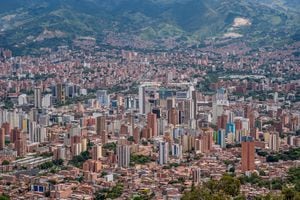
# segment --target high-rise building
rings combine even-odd
[[[42,106],[43,108],[47,108],[52,106],[52,95],[50,94],[46,94],[42,99]]]
[[[177,157],[175,158],[181,159],[182,157],[182,145],[178,144],[173,144],[172,147],[172,156]]]
[[[29,137],[30,135],[29,140],[32,142],[44,142],[46,138],[46,128],[41,126],[35,122],[30,122],[29,125]]]
[[[5,146],[5,132],[4,128],[0,128],[0,150],[3,150]]]
[[[41,88],[39,87],[35,87],[34,90],[34,104],[35,108],[40,109],[42,108],[42,99]]]
[[[72,156],[76,156],[80,155],[80,154],[82,151],[82,145],[81,138],[82,140],[81,136],[75,135],[76,136],[71,136],[70,141],[71,146],[71,150]]]
[[[14,133],[16,137],[16,139],[14,143],[15,143],[15,148],[17,152],[17,155],[20,157],[25,156],[26,152],[26,139],[24,134],[20,131],[16,129],[13,130],[15,130]]]
[[[142,129],[142,138],[148,139],[152,138],[152,129],[146,126]]]
[[[231,133],[235,134],[236,129],[235,128],[235,124],[231,122],[229,123],[227,123],[226,128],[226,134],[227,136],[230,132]]]
[[[269,149],[273,151],[279,151],[280,141],[279,133],[278,132],[274,132],[270,134],[269,141]]]
[[[213,99],[212,108],[212,122],[213,124],[217,124],[218,120],[218,117],[222,115],[224,110],[224,106],[228,106],[229,104],[227,91],[223,88],[219,88],[221,89],[218,89],[216,94]]]
[[[11,128],[9,123],[7,122],[6,122],[2,124],[1,128],[3,128],[5,133],[5,135],[11,135]]]
[[[140,139],[140,128],[139,127],[135,127],[133,133],[134,142],[137,144],[139,143]]]
[[[193,135],[187,134],[185,134],[181,136],[182,151],[184,152],[188,152],[193,150],[195,147],[195,136]]]
[[[225,136],[225,130],[223,129],[219,129],[218,131],[217,144],[220,145],[221,148],[225,148],[226,147]]]
[[[169,160],[169,146],[168,142],[161,141],[160,143],[159,141],[159,158],[158,163],[161,165],[167,164]]]
[[[121,167],[125,168],[129,167],[130,161],[130,146],[126,145],[118,145],[117,149],[117,153],[118,167]]]
[[[101,139],[102,145],[106,144],[108,141],[108,136],[106,130],[103,130],[101,133]]]
[[[155,137],[158,135],[158,129],[157,122],[157,118],[156,114],[152,113],[148,113],[147,118],[147,122],[148,128],[151,128],[152,130],[152,136]]]
[[[19,94],[18,101],[18,105],[23,106],[21,105],[26,105],[27,103],[27,95],[25,94],[21,94],[20,96]]]
[[[65,92],[64,85],[62,84],[58,84],[57,83],[56,88],[55,92],[56,90],[56,95],[58,103],[64,104],[65,102]]]
[[[224,115],[218,116],[217,121],[217,128],[220,129],[226,129],[226,127],[228,120],[228,116],[226,114],[222,114]]]
[[[178,125],[179,121],[178,110],[177,112],[176,108],[171,108],[168,113],[168,123],[173,125],[174,126]]]
[[[199,168],[194,168],[193,170],[192,168],[192,173],[193,181],[195,185],[199,185],[201,181],[201,169]]]
[[[104,116],[98,116],[96,119],[96,134],[100,134],[103,132],[101,131],[106,131],[106,117]]]
[[[93,146],[92,149],[92,158],[93,160],[97,160],[101,158],[102,158],[102,146],[103,145],[97,144]]]
[[[19,136],[20,138],[21,132],[18,128],[14,128],[10,133],[10,141],[11,143],[15,143],[15,142],[18,138]]]
[[[252,137],[246,136],[242,138],[242,171],[251,171],[255,169],[255,144]]]
[[[149,106],[149,100],[150,98],[153,103],[157,101],[154,100],[157,99],[158,94],[156,95],[154,94],[159,92],[158,91],[157,87],[161,86],[160,85],[160,83],[152,82],[146,82],[148,83],[144,83],[139,86],[139,113],[142,114],[146,114],[146,113],[151,111],[151,109]]]
[[[101,106],[104,106],[108,107],[110,103],[110,99],[108,93],[107,95],[107,90],[98,90],[96,94],[97,98],[98,101]]]
[[[213,140],[213,130],[209,128],[210,129],[203,129],[203,132],[201,136],[202,143],[201,148],[202,146],[202,151],[200,151],[204,153],[208,153],[212,150]]]

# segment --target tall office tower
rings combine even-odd
[[[140,135],[141,131],[139,127],[135,127],[133,132],[133,136],[135,144],[138,144],[139,143],[141,134]]]
[[[98,90],[96,94],[97,98],[98,101],[101,106],[105,106],[108,107],[110,103],[110,98],[108,94],[107,95],[107,90]]]
[[[3,150],[5,146],[5,132],[4,128],[0,128],[0,150]]]
[[[175,158],[181,159],[182,157],[182,145],[178,144],[173,144],[172,147],[172,156],[177,157]]]
[[[96,118],[96,134],[100,134],[103,132],[101,131],[106,131],[106,117],[104,116],[99,116],[97,117]]]
[[[221,89],[218,89],[216,94],[213,99],[212,106],[212,116],[213,114],[212,122],[213,124],[217,124],[217,121],[219,115],[220,117],[223,113],[224,109],[223,107],[226,106],[230,105],[229,104],[227,92],[224,88],[219,88]]]
[[[140,85],[139,88],[139,113],[141,114],[145,114],[145,96],[144,91],[145,93],[145,87],[144,85]]]
[[[35,87],[34,90],[34,104],[35,108],[40,109],[42,108],[42,97],[41,88],[39,87]]]
[[[199,168],[194,168],[193,170],[192,168],[192,173],[193,181],[195,185],[199,185],[201,181],[201,169]]]
[[[196,91],[193,85],[189,87],[189,93],[190,93],[189,95],[191,99],[191,119],[195,119],[195,118],[197,114],[197,96]]]
[[[169,160],[169,146],[168,142],[161,141],[160,143],[159,141],[159,158],[158,163],[161,165],[167,164]]]
[[[56,95],[58,103],[64,104],[65,102],[65,92],[64,85],[62,84],[57,84],[56,89]]]
[[[178,125],[179,121],[179,119],[178,112],[176,108],[171,108],[168,113],[168,123],[173,125],[174,126]]]
[[[273,151],[279,151],[280,143],[279,133],[278,132],[274,132],[270,134],[269,141],[269,149]]]
[[[242,139],[242,170],[243,172],[247,171],[251,171],[255,169],[255,144],[252,137],[246,136],[245,135]]]
[[[202,141],[202,152],[204,153],[208,153],[212,150],[213,140],[213,130],[209,128],[207,129],[203,129],[203,132],[201,137]]]
[[[14,133],[16,134],[16,139],[14,143],[15,143],[15,148],[17,152],[17,154],[20,158],[21,157],[26,155],[26,139],[24,134],[19,131],[16,130]]]
[[[148,128],[151,128],[152,130],[152,136],[155,137],[158,135],[158,131],[157,118],[156,114],[152,113],[148,113],[147,118],[147,124]]]
[[[225,130],[223,129],[219,129],[218,131],[218,135],[217,142],[218,140],[217,144],[220,145],[221,148],[226,148],[225,135]]]
[[[97,144],[93,146],[92,149],[92,158],[93,160],[97,160],[101,158],[102,158],[102,146],[101,144]]]
[[[156,96],[155,93],[157,92],[157,88],[161,85],[158,83],[154,82],[150,82],[148,83],[144,83],[139,86],[139,113],[141,114],[145,114],[151,110],[151,109],[149,106],[149,99],[146,98],[149,98],[153,100],[158,98]]]
[[[130,161],[130,146],[126,145],[118,145],[117,149],[117,153],[118,167],[121,167],[125,168],[129,167]]]

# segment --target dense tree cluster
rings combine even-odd
[[[151,158],[150,156],[140,155],[132,154],[130,157],[130,162],[131,162],[130,164],[132,165],[137,164],[141,164],[141,165],[151,162]]]
[[[248,184],[255,185],[258,187],[264,187],[273,190],[282,191],[278,194],[271,193],[264,196],[260,196],[252,197],[249,199],[260,200],[300,200],[300,168],[292,168],[288,171],[288,175],[286,179],[279,179],[265,180],[255,173],[249,176],[241,176],[237,178],[228,175],[224,175],[219,181],[211,180],[198,187],[192,187],[191,191],[184,193],[182,200],[238,200],[247,199],[246,197],[240,194],[240,184]]]
[[[276,153],[270,153],[263,151],[257,151],[257,153],[258,155],[266,157],[266,161],[269,162],[278,162],[280,160],[286,161],[289,160],[299,160],[300,158],[300,148],[292,148],[287,151],[283,151]]]
[[[96,192],[95,196],[95,200],[113,199],[119,198],[122,195],[123,191],[123,185],[121,184],[117,184],[117,185],[113,187],[110,189],[105,189],[107,188],[102,189],[97,192]]]
[[[87,160],[91,158],[90,155],[91,154],[87,151],[82,152],[80,155],[77,156],[74,156],[72,160],[70,161],[70,165],[71,164],[76,167],[81,168],[83,163]]]
[[[191,191],[189,192],[184,193],[182,200],[229,200],[233,198],[238,199],[246,199],[242,196],[240,196],[240,182],[238,179],[228,175],[224,175],[219,181],[213,180],[211,180],[203,184],[203,186],[196,187],[192,187]]]

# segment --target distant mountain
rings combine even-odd
[[[289,40],[299,29],[300,14],[298,8],[298,0],[201,0],[25,0],[10,0],[1,2],[0,11],[0,47],[12,47],[16,49],[29,49],[51,45],[50,46],[70,43],[75,38],[79,36],[90,36],[96,38],[98,42],[114,40],[130,41],[135,39],[154,42],[154,44],[165,44],[160,41],[171,39],[183,44],[193,44],[210,37],[241,37],[247,41],[256,43]]]

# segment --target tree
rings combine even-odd
[[[79,168],[80,167],[81,167],[83,163],[87,160],[91,158],[89,152],[87,151],[82,152],[80,155],[77,156],[74,156],[72,160],[71,159],[70,164],[74,165],[74,166]]]
[[[130,157],[131,165],[137,164],[141,164],[141,165],[151,162],[151,158],[150,156],[146,156],[142,155],[131,154],[131,159]]]
[[[271,155],[267,156],[266,161],[269,162],[278,162],[279,160],[280,159],[276,156]]]
[[[11,163],[7,160],[3,160],[2,165],[9,165]]]
[[[59,166],[63,165],[64,161],[61,159],[56,159],[58,160],[54,160],[52,161],[54,165]]]
[[[4,194],[3,194],[1,195],[0,196],[0,200],[10,200],[9,196],[8,196]]]
[[[293,184],[296,191],[299,192],[300,192],[300,168],[290,168],[288,172],[288,174],[287,178],[289,183]]]
[[[41,169],[48,169],[54,166],[53,162],[47,162],[42,164],[38,167]]]
[[[189,192],[184,193],[182,200],[228,200],[236,197],[237,200],[246,199],[242,197],[244,196],[239,196],[240,190],[240,181],[237,179],[228,175],[224,175],[219,181],[211,180],[205,183],[202,187],[198,187],[194,188]]]
[[[133,136],[130,136],[126,139],[129,140],[127,141],[134,142],[134,137]]]
[[[228,175],[226,175],[222,177],[218,184],[219,190],[223,190],[226,194],[234,197],[238,195],[239,195],[240,189],[240,181],[237,179]]]

